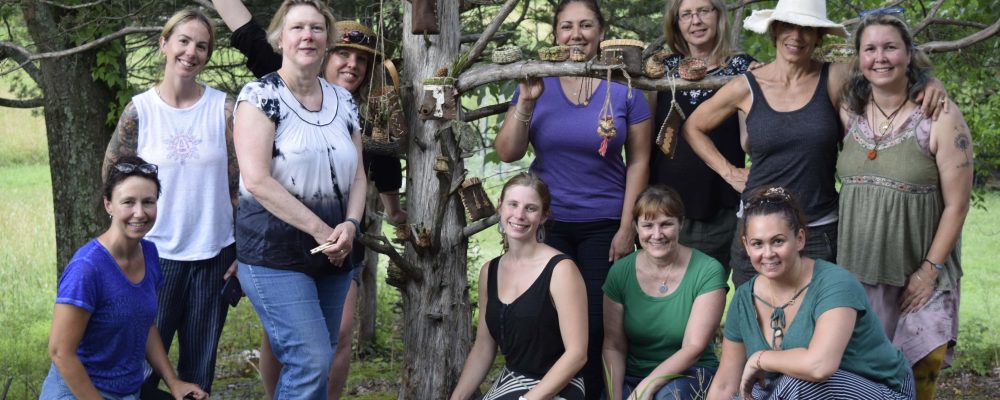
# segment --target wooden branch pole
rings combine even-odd
[[[493,19],[474,44],[470,50],[469,56],[466,62],[470,62],[476,59],[480,56],[486,45],[493,37],[502,23],[513,10],[519,1],[520,0],[506,0],[506,1],[497,14]],[[465,69],[465,65],[459,67],[459,70]]]
[[[502,65],[488,64],[475,67],[463,72],[458,78],[456,89],[461,93],[471,90],[479,86],[493,82],[507,80],[520,80],[529,77],[568,76],[591,76],[601,78],[605,78],[604,72],[610,67],[589,62],[551,62],[531,60]],[[677,79],[675,87],[679,90],[704,89],[718,89],[733,77],[710,77],[702,80],[693,82]],[[671,86],[668,78],[651,79],[643,77],[635,77],[631,79],[632,87],[643,90],[670,90]],[[615,75],[612,79],[622,83],[626,82],[625,78]]]
[[[498,223],[499,219],[499,214],[495,214],[489,217],[475,222],[467,226],[463,230],[463,235],[468,238]]]
[[[991,25],[977,32],[960,39],[952,41],[936,41],[917,46],[926,53],[936,53],[952,51],[964,48],[985,40],[1000,33],[1000,18]]]
[[[464,112],[461,119],[466,122],[470,122],[476,120],[490,116],[499,114],[507,111],[509,107],[509,102],[502,102],[502,103],[485,106],[472,111]]]
[[[367,248],[384,255],[390,258],[404,273],[408,279],[418,281],[422,279],[422,276],[416,268],[400,254],[396,250],[393,246],[389,244],[389,240],[383,236],[375,236],[364,234],[359,239],[362,244]]]

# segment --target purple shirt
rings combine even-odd
[[[157,314],[157,290],[162,281],[158,255],[154,244],[146,240],[141,241],[146,270],[143,279],[138,283],[130,282],[111,255],[97,240],[93,239],[78,250],[60,278],[57,290],[56,303],[70,305],[83,309],[91,314],[83,335],[77,349],[77,354],[96,389],[119,395],[139,393],[143,380],[143,364],[148,334]]]
[[[529,140],[534,149],[535,157],[530,169],[548,185],[552,196],[552,219],[565,222],[586,222],[602,220],[620,220],[624,200],[626,168],[622,153],[628,133],[628,127],[651,118],[649,108],[642,91],[633,88],[630,98],[628,87],[618,83],[611,83],[611,102],[617,134],[608,144],[606,155],[602,157],[598,151],[604,138],[597,134],[598,120],[607,90],[607,82],[601,80],[588,106],[573,104],[566,96],[557,77],[543,78],[545,89],[536,103],[529,129]],[[515,91],[511,104],[517,104],[519,92]]]

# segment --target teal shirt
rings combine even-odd
[[[680,349],[693,304],[696,298],[702,294],[727,287],[723,268],[719,262],[696,249],[692,249],[692,255],[680,284],[674,292],[662,297],[654,297],[643,292],[636,277],[635,260],[641,249],[617,261],[611,268],[603,287],[604,292],[610,299],[623,306],[623,328],[627,343],[626,376],[646,377],[661,363]],[[695,365],[715,369],[719,364],[715,351],[714,340],[710,342]]]
[[[846,270],[841,267],[823,260],[816,260],[811,284],[804,296],[799,310],[787,327],[782,343],[782,349],[807,348],[813,336],[817,319],[826,311],[841,307],[848,307],[857,310],[857,319],[849,342],[843,354],[839,368],[899,391],[909,371],[909,364],[900,351],[893,346],[884,333],[881,322],[872,310],[861,284]],[[744,344],[747,357],[760,350],[770,349],[765,338],[765,333],[761,331],[751,293],[756,276],[737,289],[729,308],[723,333],[726,339]]]

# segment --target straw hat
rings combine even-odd
[[[379,39],[372,29],[355,21],[346,20],[336,22],[334,28],[336,32],[332,48],[344,47],[357,49],[366,51],[376,56],[381,57],[383,56],[376,48]]]
[[[846,37],[847,31],[843,25],[829,20],[827,16],[826,4],[825,0],[779,0],[776,7],[771,10],[756,10],[744,20],[744,28],[761,34],[766,33],[772,21],[780,21],[800,26],[820,28],[825,29],[825,33]]]

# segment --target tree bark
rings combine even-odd
[[[471,343],[471,310],[468,299],[467,256],[468,241],[462,233],[465,223],[465,216],[457,194],[450,189],[457,178],[460,182],[464,166],[454,136],[446,131],[438,132],[444,121],[421,121],[414,106],[405,111],[411,134],[407,162],[407,209],[409,222],[430,232],[430,247],[418,247],[416,241],[406,243],[405,256],[420,274],[420,279],[409,279],[401,289],[403,306],[404,346],[403,374],[398,399],[446,399],[456,384]],[[423,88],[422,80],[433,75],[435,68],[449,66],[459,52],[459,0],[440,0],[437,6],[441,35],[410,35],[412,6],[404,1],[403,36],[404,81],[411,83],[412,92],[404,92],[404,104],[418,104]],[[433,170],[435,158],[443,152],[452,155],[451,172],[440,175]]]
[[[359,288],[356,318],[358,329],[358,343],[362,348],[371,346],[375,344],[377,305],[377,289],[378,253],[366,246],[364,266],[361,272],[362,276],[361,284]],[[382,220],[378,216],[378,212],[382,208],[377,186],[370,182],[368,188],[365,212],[365,234],[376,236],[381,235],[381,228]]]
[[[91,75],[92,68],[96,63],[96,49],[91,49],[57,58],[40,59],[41,80],[36,83],[42,88],[54,204],[57,252],[57,274],[61,274],[76,249],[95,236],[107,225],[103,209],[98,207],[101,181],[100,168],[112,127],[106,123],[109,106],[115,102],[115,93],[104,82],[95,80]],[[22,2],[22,10],[28,31],[39,50],[43,52],[54,51],[73,47],[71,39],[60,32],[60,15],[65,10],[57,10],[40,2]]]

